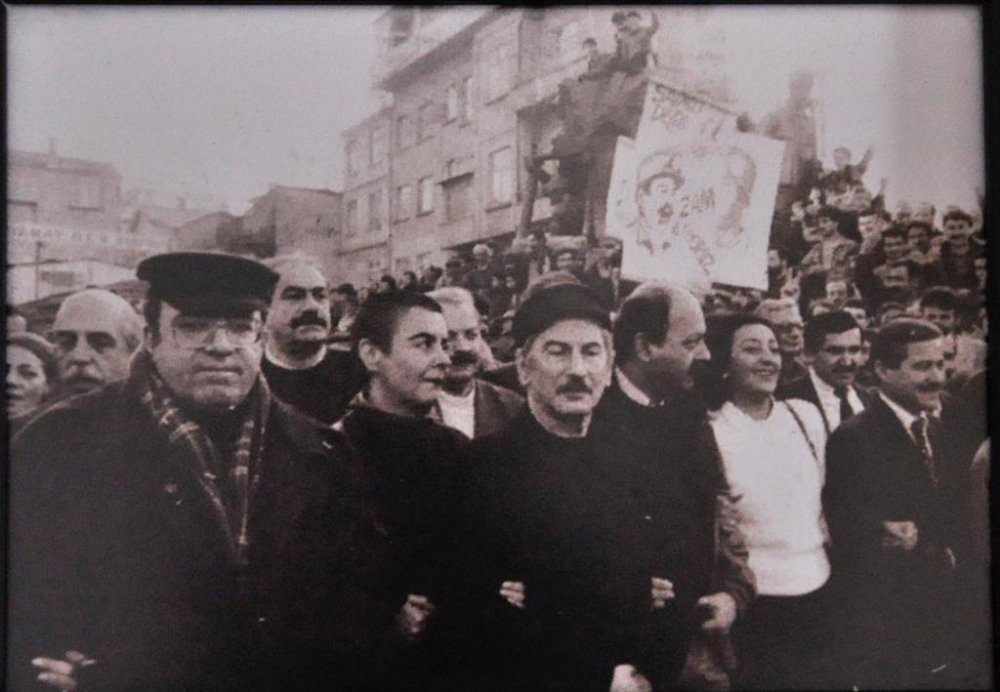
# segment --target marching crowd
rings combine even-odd
[[[213,253],[169,253],[146,258],[136,272],[149,288],[139,311],[113,292],[91,288],[65,298],[45,338],[8,318],[8,414],[11,437],[8,685],[13,689],[368,689],[590,690],[952,687],[989,686],[989,589],[983,213],[946,209],[901,203],[892,215],[861,181],[870,153],[856,164],[840,149],[835,171],[815,170],[786,215],[776,217],[766,292],[721,286],[701,297],[675,285],[622,279],[620,245],[610,238],[591,248],[536,232],[503,253],[480,243],[469,257],[366,287],[334,285],[308,257],[294,255],[261,261]]]

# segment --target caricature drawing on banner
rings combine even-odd
[[[659,280],[685,285],[700,294],[710,289],[712,282],[766,290],[767,245],[785,142],[736,132],[734,115],[658,83],[649,88],[636,139],[618,138],[607,205],[606,234],[619,238],[623,246],[622,276],[636,280]]]

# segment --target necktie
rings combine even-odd
[[[912,423],[910,428],[919,447],[922,455],[924,464],[928,470],[932,483],[936,486],[938,481],[929,440],[927,433],[927,429],[929,422],[925,416],[921,416]]]
[[[840,402],[840,422],[842,423],[854,415],[853,409],[847,397],[848,391],[846,387],[837,387],[834,391]]]

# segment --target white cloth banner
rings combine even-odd
[[[672,90],[650,87],[637,140],[619,137],[607,200],[606,234],[619,238],[623,245],[622,275],[631,279],[664,281],[688,286],[699,293],[707,290],[713,282],[760,289],[767,289],[767,250],[776,192],[785,143],[760,136],[739,133],[727,126],[731,115]]]

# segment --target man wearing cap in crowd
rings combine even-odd
[[[11,439],[28,419],[45,404],[52,387],[57,381],[58,366],[52,346],[42,337],[26,331],[8,334],[6,353],[7,362],[6,382],[8,429],[8,434]]]
[[[778,339],[782,360],[780,383],[788,383],[805,376],[807,372],[803,359],[804,340],[803,342],[804,326],[797,302],[790,298],[764,299],[755,311],[755,315],[766,319],[771,325]]]
[[[481,367],[483,341],[479,314],[475,307],[472,295],[468,290],[457,287],[445,287],[431,292],[426,295],[441,305],[449,336],[446,346],[451,362],[446,368],[438,396],[438,409],[443,423],[462,432],[467,438],[479,438],[503,429],[523,405],[523,398],[516,393],[485,381],[476,377]]]
[[[258,262],[229,255],[206,253],[167,253],[140,262],[136,276],[150,283],[145,304],[145,340],[125,380],[54,405],[29,423],[13,443],[11,470],[10,615],[9,679],[15,689],[30,689],[33,677],[56,688],[131,689],[270,689],[312,676],[318,664],[331,661],[342,642],[347,652],[357,639],[344,612],[336,626],[316,620],[332,610],[303,602],[317,593],[333,594],[350,581],[329,551],[360,516],[347,510],[346,455],[336,434],[322,429],[274,398],[260,373],[263,321],[277,275]],[[95,330],[86,322],[72,325],[82,338]],[[365,577],[359,547],[351,569]],[[296,633],[311,633],[320,644],[311,645]]]
[[[593,428],[596,438],[620,456],[620,471],[649,527],[671,537],[665,577],[670,580],[686,608],[703,608],[704,622],[698,623],[707,634],[728,632],[739,612],[745,611],[755,593],[755,579],[747,564],[748,554],[742,534],[731,519],[729,488],[704,404],[693,390],[695,370],[710,358],[705,343],[705,322],[698,300],[683,288],[657,283],[645,283],[636,288],[624,302],[614,325],[616,361],[614,381],[595,410]],[[687,632],[693,640],[696,630],[691,626]],[[692,625],[699,619],[692,614]]]
[[[468,530],[460,562],[469,588],[468,627],[479,655],[467,687],[477,689],[569,689],[578,690],[641,689],[643,685],[668,684],[677,674],[686,654],[686,632],[681,632],[679,609],[672,606],[674,591],[659,568],[670,553],[660,536],[647,531],[622,480],[619,455],[597,443],[590,428],[594,409],[611,380],[614,356],[608,313],[589,289],[571,278],[539,282],[529,289],[514,319],[517,371],[527,392],[527,405],[505,431],[473,442],[463,491],[464,515],[459,525]]]
[[[128,372],[130,360],[142,341],[142,321],[128,302],[118,295],[103,289],[89,288],[70,295],[61,304],[47,338],[55,345],[60,375],[56,399],[93,391],[109,383],[124,379]]]
[[[354,286],[349,283],[343,283],[336,287],[331,294],[332,313],[336,314],[337,320],[330,338],[330,344],[333,349],[350,351],[350,333],[359,305],[359,298]]]
[[[446,595],[449,538],[454,527],[450,513],[455,504],[458,454],[467,441],[461,433],[434,420],[431,415],[451,361],[445,348],[449,330],[439,303],[421,293],[396,292],[372,295],[360,308],[352,331],[352,347],[367,371],[367,381],[351,403],[345,416],[333,427],[344,434],[377,525],[385,555],[382,577],[372,586],[376,610],[370,618],[385,629],[391,662],[380,666],[385,677],[370,685],[379,689],[420,688],[430,669],[445,664],[427,652],[435,646],[434,621]]]
[[[270,259],[264,263],[279,275],[267,316],[267,336],[261,370],[275,396],[327,426],[342,418],[348,403],[360,386],[353,367],[355,361],[350,353],[328,348],[326,343],[330,334],[330,304],[325,277],[317,264],[304,256],[288,256]]]

